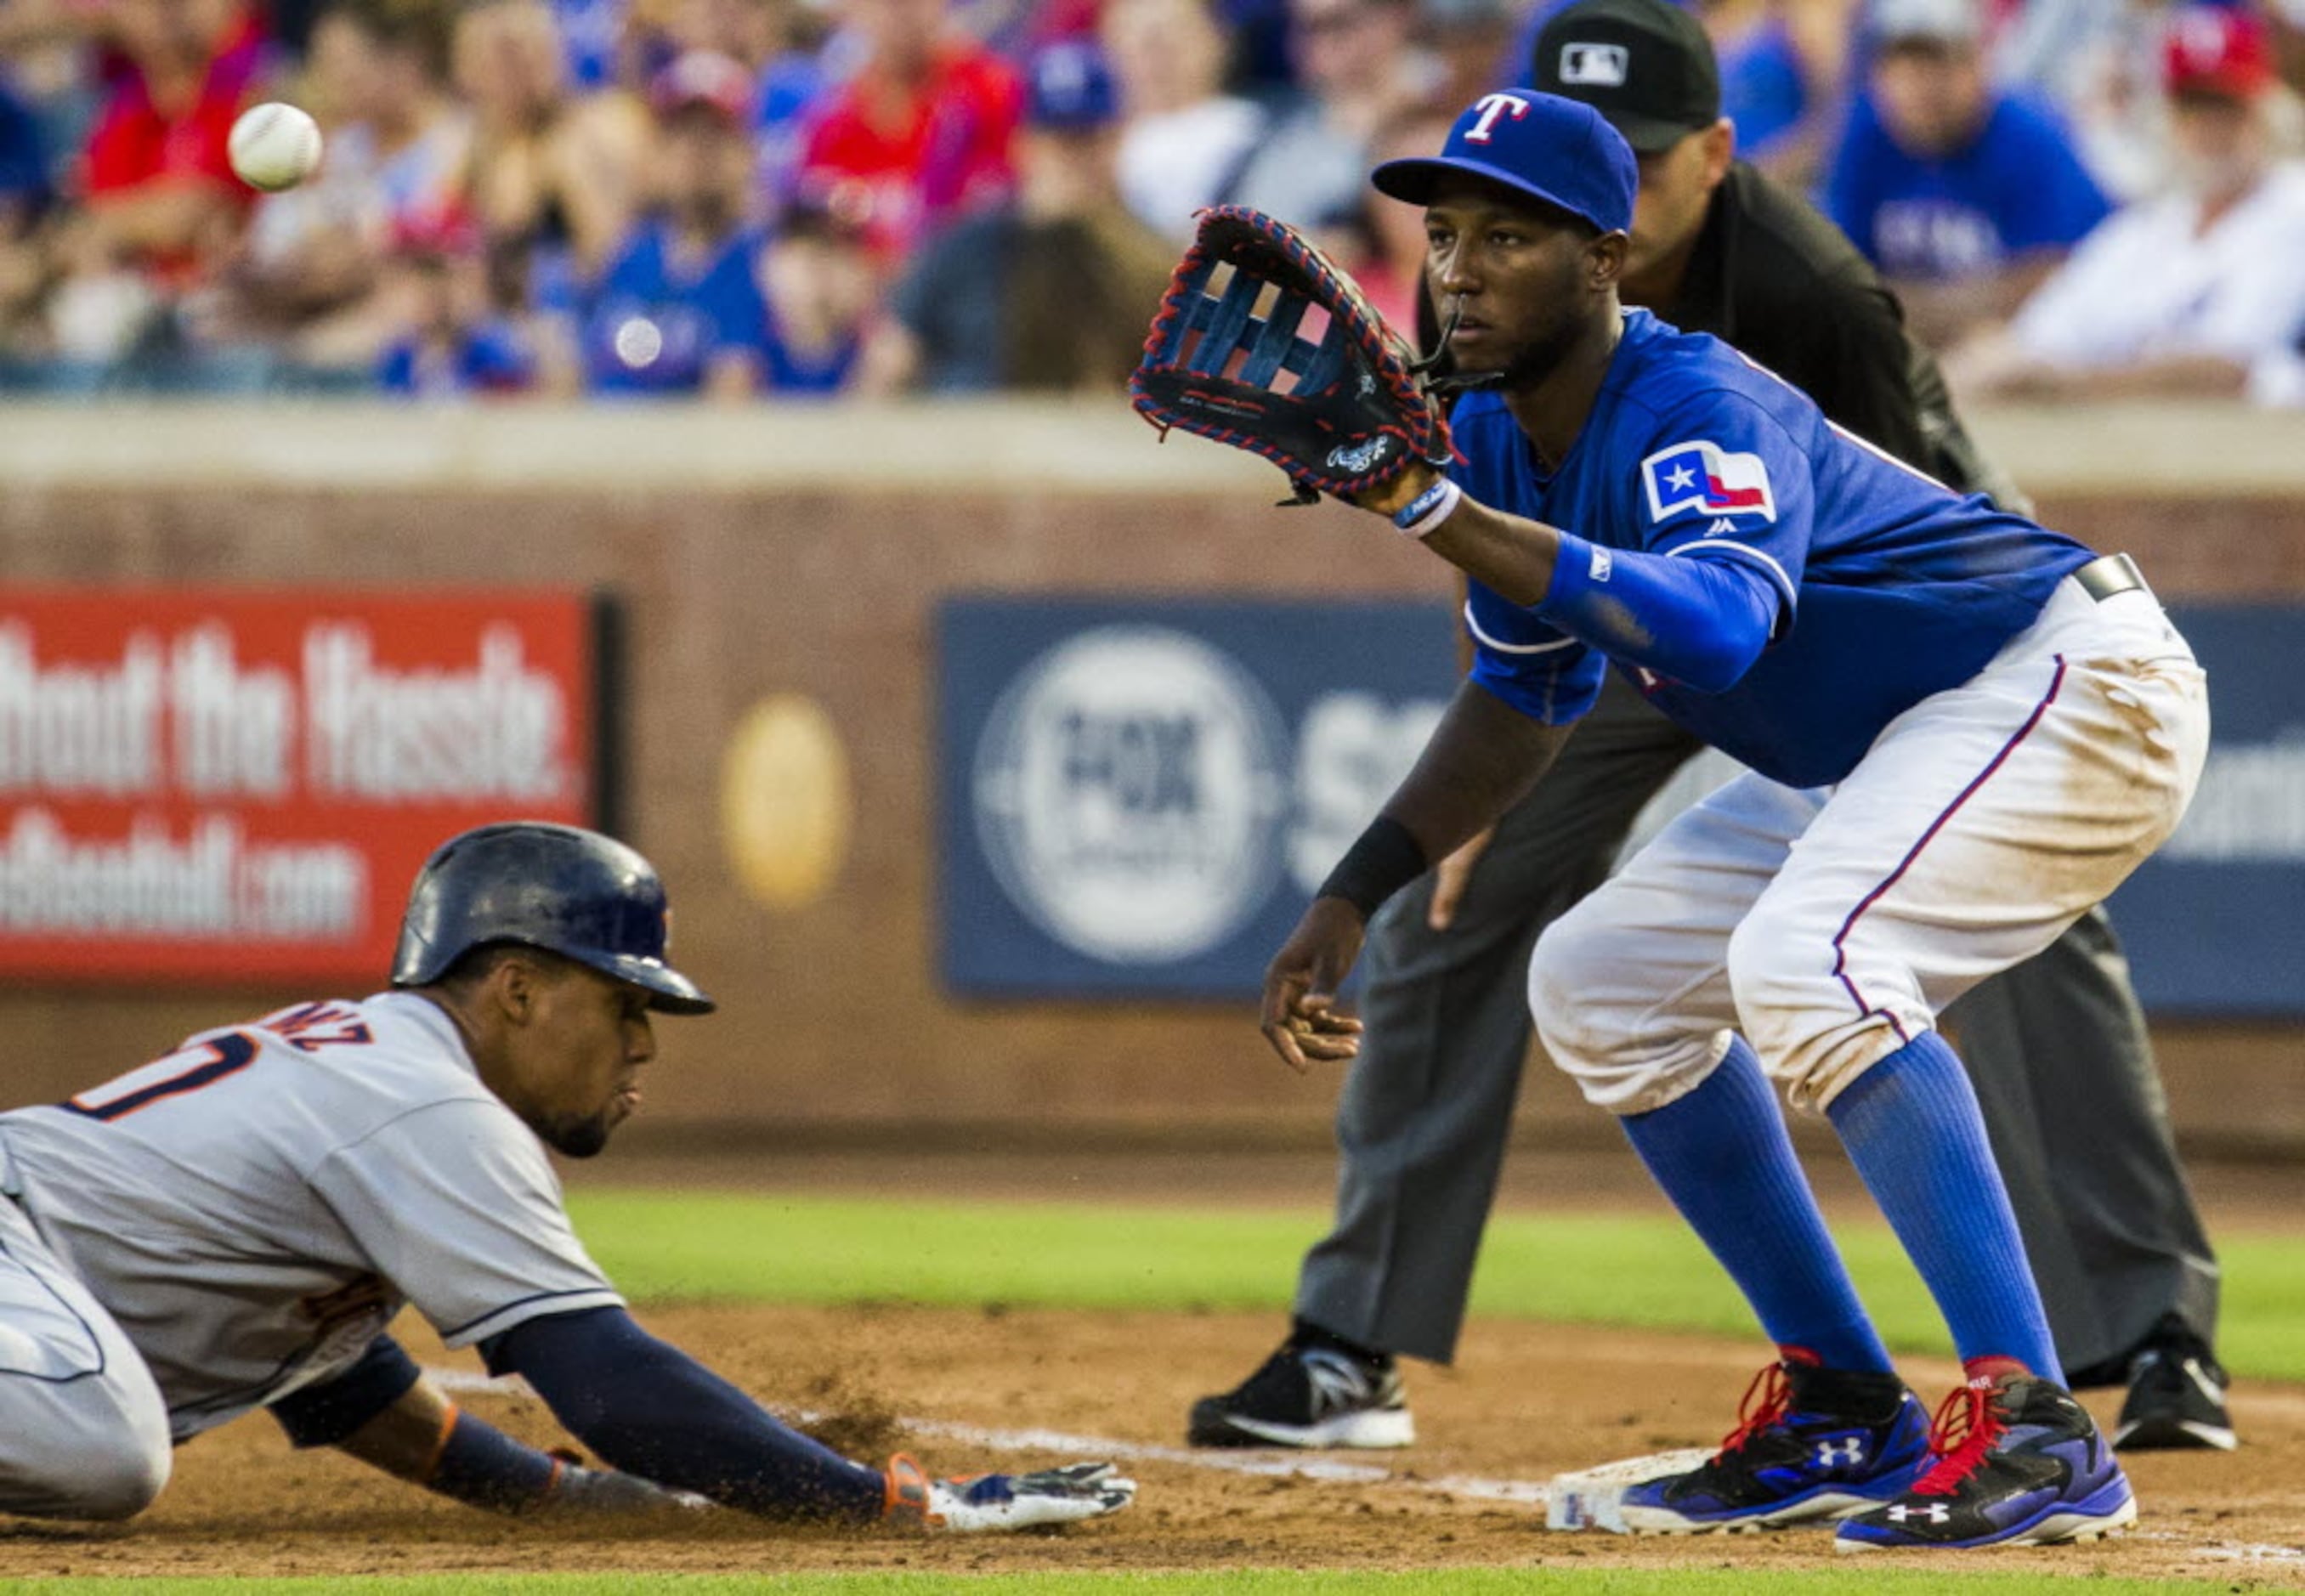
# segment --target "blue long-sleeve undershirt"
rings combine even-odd
[[[1543,620],[1613,659],[1637,666],[1703,692],[1724,692],[1740,680],[1766,647],[1784,598],[1767,573],[1748,556],[1732,553],[1709,555],[1697,545],[1684,545],[1671,556],[1607,548],[1563,531],[1551,586],[1534,611]]]
[[[745,1394],[679,1350],[647,1334],[623,1308],[608,1307],[531,1320],[486,1342],[481,1349],[492,1373],[521,1373],[566,1429],[610,1465],[667,1487],[693,1492],[738,1509],[775,1517],[872,1519],[883,1510],[887,1489],[882,1473],[850,1461],[782,1424]]]

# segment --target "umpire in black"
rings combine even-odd
[[[1342,1158],[1335,1229],[1305,1260],[1289,1339],[1239,1388],[1194,1405],[1189,1439],[1204,1446],[1398,1446],[1414,1438],[1395,1355],[1452,1359],[1531,1034],[1525,981],[1535,936],[1604,878],[1637,814],[1700,749],[1614,675],[1547,777],[1501,825],[1467,874],[1451,861],[1394,899],[1372,925],[1363,963],[1365,1037],[1345,1084],[1336,1126]],[[2113,930],[2100,909],[2037,958],[1973,990],[1947,1016],[1959,1031],[2063,1363],[2077,1385],[2130,1384],[2114,1441],[2126,1447],[2234,1445],[2213,1343],[2219,1275],[2176,1154],[2142,1016]],[[1807,203],[1734,157],[1711,45],[1690,13],[1665,0],[1578,0],[1540,32],[1527,81],[1595,106],[1639,153],[1641,191],[1622,296],[1685,329],[1714,333],[1807,392],[1833,421],[1952,486],[2023,509],[2023,498],[1980,456],[1954,414],[1935,363],[1907,336],[1897,301],[1850,242]]]

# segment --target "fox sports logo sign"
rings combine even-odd
[[[1286,788],[1284,729],[1264,691],[1224,653],[1182,632],[1150,626],[1110,626],[1079,633],[1035,659],[997,702],[977,751],[973,785],[979,836],[995,874],[1016,906],[1056,941],[1087,956],[1121,964],[1173,964],[1208,951],[1238,932],[1262,907],[1279,876]]]

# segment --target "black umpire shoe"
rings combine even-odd
[[[1215,1447],[1273,1447],[1390,1448],[1413,1445],[1416,1431],[1392,1356],[1357,1347],[1300,1320],[1287,1341],[1233,1391],[1200,1399],[1191,1409],[1187,1434],[1189,1446]]]
[[[2226,1404],[2226,1374],[2206,1343],[2172,1318],[2157,1327],[2155,1335],[2129,1362],[2129,1391],[2114,1431],[2113,1445],[2122,1451],[2198,1448],[2233,1449],[2238,1444]]]

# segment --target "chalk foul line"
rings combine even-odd
[[[1341,1461],[1328,1457],[1250,1451],[1218,1452],[1135,1442],[1041,1428],[1008,1429],[908,1415],[897,1419],[907,1430],[995,1452],[1042,1451],[1069,1452],[1102,1460],[1157,1463],[1251,1477],[1302,1479],[1323,1484],[1384,1486],[1470,1499],[1541,1507],[1548,1500],[1548,1488],[1541,1481],[1462,1476],[1427,1479],[1399,1475],[1385,1466]],[[499,1379],[463,1370],[436,1368],[426,1371],[442,1389],[453,1395],[477,1393],[531,1396],[534,1394],[517,1376]],[[804,1426],[828,1416],[809,1410],[770,1407],[784,1422]]]
[[[1148,1444],[1053,1430],[988,1427],[924,1417],[903,1416],[897,1421],[910,1430],[991,1452],[1050,1451],[1116,1461],[1149,1461],[1210,1472],[1253,1477],[1300,1479],[1321,1484],[1376,1486],[1473,1500],[1541,1507],[1549,1502],[1548,1484],[1535,1481],[1453,1475],[1430,1479],[1398,1474],[1387,1467],[1324,1457],[1258,1452],[1226,1452]],[[2305,1548],[2275,1544],[2196,1541],[2188,1535],[2166,1531],[2131,1531],[2130,1539],[2182,1546],[2209,1561],[2305,1565]],[[464,1370],[435,1368],[426,1372],[445,1392],[533,1396],[533,1393],[518,1376],[498,1379]],[[804,1426],[828,1416],[803,1409],[770,1408],[781,1420]]]

